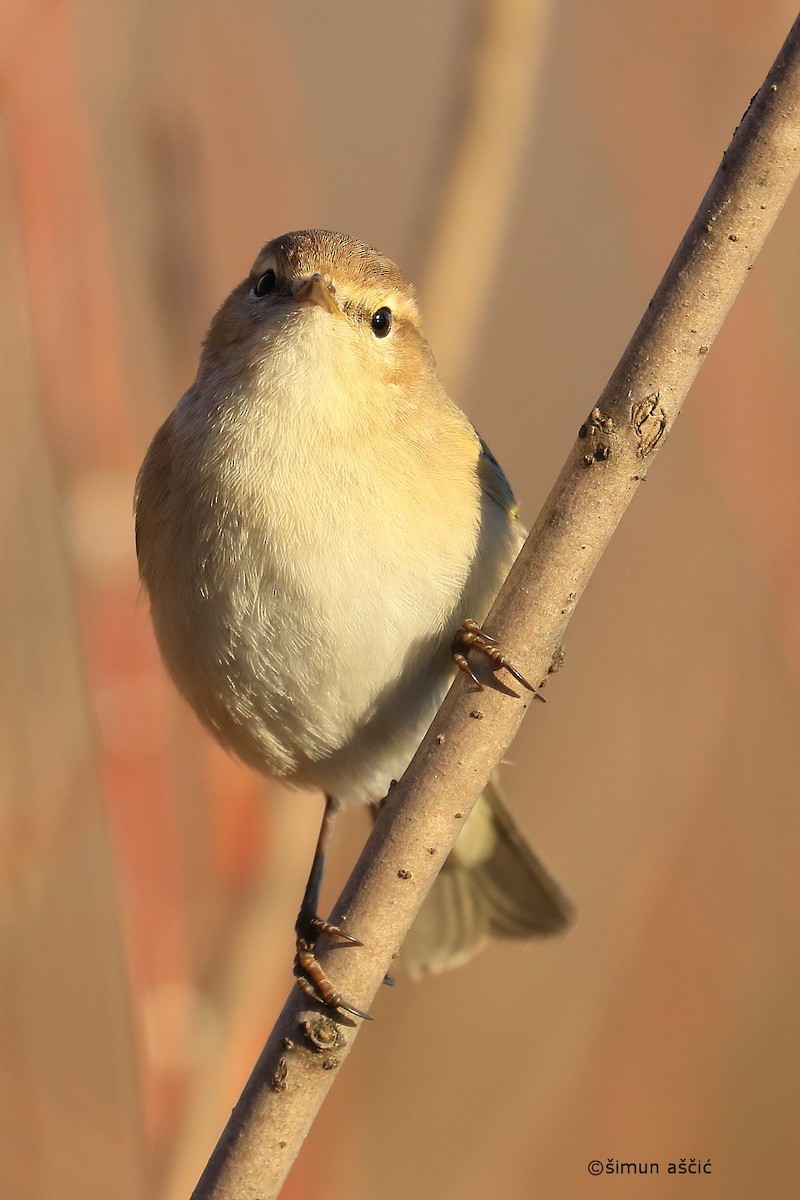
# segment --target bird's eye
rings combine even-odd
[[[270,293],[274,290],[276,283],[276,274],[273,269],[269,269],[259,277],[252,289],[252,295],[256,298],[262,298]]]
[[[373,313],[370,324],[372,330],[376,337],[382,338],[387,336],[390,331],[392,324],[392,311],[387,307],[381,307]]]

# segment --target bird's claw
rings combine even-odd
[[[340,927],[322,919],[318,914],[301,909],[296,920],[295,929],[299,941],[303,941],[307,945],[314,946],[319,937],[324,934],[353,946],[362,946],[363,943],[346,932]]]
[[[372,1015],[349,1003],[333,987],[316,956],[315,949],[319,937],[324,934],[350,946],[363,946],[362,942],[347,933],[338,926],[324,920],[315,913],[301,909],[295,925],[296,935],[296,952],[293,969],[297,986],[308,996],[329,1008],[366,1020],[373,1020]]]
[[[453,641],[452,656],[457,666],[469,676],[480,690],[485,690],[483,683],[479,680],[469,664],[464,651],[471,648],[479,650],[489,659],[496,669],[504,669],[524,687],[543,701],[547,698],[526,679],[524,675],[515,667],[499,648],[497,639],[485,632],[478,623],[468,618],[463,620],[462,626],[456,633]]]

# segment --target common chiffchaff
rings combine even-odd
[[[318,787],[328,799],[320,849],[298,920],[298,979],[319,999],[363,1016],[331,989],[312,954],[316,935],[326,925],[316,916],[321,858],[338,804],[379,803],[410,761],[453,678],[453,638],[481,645],[480,633],[464,634],[464,621],[482,622],[524,538],[512,492],[497,462],[443,388],[422,331],[413,289],[393,261],[345,235],[315,230],[290,233],[271,241],[214,316],[203,346],[196,380],[155,435],[139,474],[136,503],[137,556],[163,658],[177,686],[218,741],[258,771],[298,785]],[[567,923],[570,907],[514,825],[492,780],[469,818],[405,945],[403,957],[414,975],[463,962],[493,933],[518,937],[556,932]]]

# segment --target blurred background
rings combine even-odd
[[[0,474],[0,1196],[9,1200],[179,1200],[188,1196],[289,988],[295,915],[322,808],[319,796],[288,796],[254,777],[214,747],[164,676],[137,583],[130,508],[135,474],[154,430],[192,379],[200,341],[213,311],[272,235],[311,225],[343,230],[381,247],[416,281],[441,374],[503,463],[531,523],[685,229],[752,94],[757,90],[796,14],[787,0],[588,0],[407,0],[402,5],[234,0],[5,0],[0,11],[0,314],[4,466]],[[800,492],[793,429],[799,413],[800,195],[790,201],[704,368],[668,445],[630,508],[568,631],[566,664],[510,751],[504,780],[515,811],[580,911],[567,937],[523,950],[495,944],[461,972],[384,991],[285,1188],[286,1197],[578,1198],[603,1194],[674,1195],[669,1161],[711,1159],[703,1196],[795,1196],[800,1066],[800,734]],[[363,812],[344,818],[327,889],[333,898],[368,829]],[[660,1161],[659,1178],[589,1177],[589,1160]]]

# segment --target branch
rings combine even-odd
[[[684,399],[800,170],[800,21],[799,17],[765,82],[748,109],[687,232],[615,372],[584,426],[544,507],[487,620],[487,626],[529,678],[543,679],[576,605],[621,516],[670,431]],[[364,939],[363,949],[324,947],[319,956],[335,987],[360,1007],[367,1008],[477,797],[516,732],[530,698],[511,699],[504,688],[477,693],[464,676],[459,676],[402,781],[393,789],[332,916]],[[264,1200],[275,1197],[359,1028],[346,1018],[332,1019],[294,988],[193,1195],[193,1200]]]

